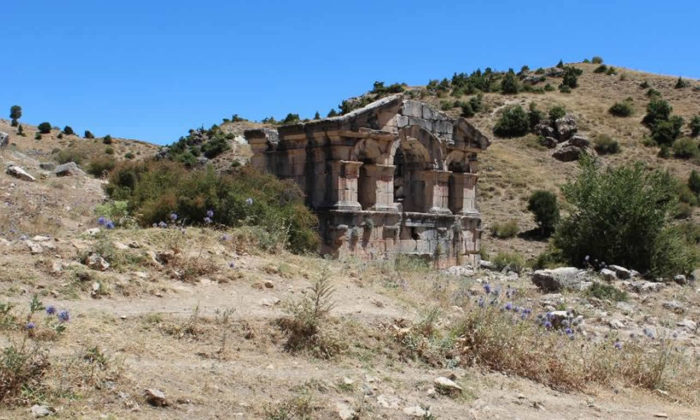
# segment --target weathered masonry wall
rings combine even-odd
[[[462,118],[455,120],[423,103],[396,95],[378,101],[343,116],[273,129],[248,130],[245,135],[254,152],[251,164],[258,169],[270,172],[281,178],[294,180],[306,193],[308,205],[318,214],[323,245],[322,251],[338,257],[352,255],[368,258],[386,258],[398,253],[432,257],[442,265],[478,261],[481,219],[476,203],[478,174],[477,154],[488,147],[489,140]]]

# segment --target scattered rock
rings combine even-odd
[[[403,409],[403,413],[409,416],[410,417],[414,417],[425,418],[430,416],[430,412],[427,410],[417,405],[412,407],[407,407]]]
[[[54,171],[56,168],[56,164],[51,162],[43,162],[39,165],[41,169],[48,171]]]
[[[48,236],[44,235],[35,235],[35,236],[31,238],[33,241],[40,242],[44,242],[49,241],[52,239]]]
[[[110,265],[100,254],[96,253],[91,253],[86,259],[85,263],[89,268],[100,271],[104,271],[108,269]]]
[[[276,297],[269,297],[261,300],[261,302],[260,302],[262,306],[271,307],[277,305],[280,301],[280,299]]]
[[[687,284],[687,279],[685,275],[680,274],[675,276],[674,275],[673,281],[680,285],[684,285]]]
[[[640,281],[635,281],[622,283],[632,290],[638,293],[643,293],[656,292],[660,291],[664,287],[665,287],[664,283],[647,281],[643,280],[638,280]]]
[[[98,227],[94,227],[96,228],[91,228],[83,232],[83,235],[90,236],[95,236],[100,233],[101,229]]]
[[[542,138],[541,143],[544,146],[550,149],[551,149],[555,148],[558,144],[558,140],[555,138],[551,136],[547,136]]]
[[[560,267],[562,268],[539,270],[535,271],[532,275],[532,282],[542,290],[548,292],[557,292],[563,289],[581,290],[584,279],[585,279],[586,271],[573,267]]]
[[[582,152],[581,148],[571,145],[567,144],[556,150],[552,155],[556,159],[563,162],[569,162],[578,160]]]
[[[350,420],[358,418],[357,413],[353,410],[346,404],[339,401],[336,405],[336,410],[340,419],[343,420]]]
[[[539,122],[534,128],[534,132],[545,138],[549,137],[550,138],[554,138],[556,135],[554,128],[547,122]],[[555,144],[559,142],[554,139],[555,140]]]
[[[452,266],[442,271],[444,272],[443,273],[450,275],[457,276],[471,276],[475,273],[474,272],[471,268],[464,266]]]
[[[36,404],[38,405],[33,405],[30,410],[31,410],[32,416],[36,418],[49,416],[53,414],[54,414],[55,410],[51,407],[44,405],[40,405]]]
[[[59,260],[56,260],[52,262],[51,267],[51,273],[54,274],[59,274],[63,269],[63,262]]]
[[[274,288],[274,283],[272,281],[268,280],[264,282],[264,286],[271,289]]]
[[[663,303],[662,305],[665,309],[670,310],[676,313],[680,314],[685,312],[685,309],[681,304],[674,300],[675,301],[668,301]]]
[[[0,132],[0,148],[6,147],[9,143],[9,134],[4,132]]]
[[[551,67],[546,69],[546,76],[552,77],[556,77],[563,76],[564,72],[565,71],[561,68],[557,67]]]
[[[19,166],[11,165],[7,167],[6,173],[16,178],[31,182],[33,182],[37,179],[31,175]]]
[[[626,328],[625,327],[624,323],[620,320],[616,319],[612,319],[608,321],[608,326],[609,324],[610,328],[617,330],[622,329]]]
[[[85,172],[80,169],[75,162],[68,162],[57,166],[54,172],[56,176],[62,177],[63,176],[70,176],[85,175]]]
[[[653,416],[657,418],[668,418],[668,415],[665,413],[660,412],[658,413],[654,413]]]
[[[175,255],[174,251],[169,250],[167,251],[160,251],[155,254],[155,259],[159,264],[166,265],[174,259]]]
[[[569,144],[580,148],[584,148],[589,147],[590,143],[590,141],[585,137],[579,135],[575,135],[569,140]]]
[[[496,266],[492,262],[485,260],[480,260],[479,262],[480,268],[490,270],[496,270]]]
[[[145,397],[147,402],[152,405],[158,407],[164,407],[168,405],[165,395],[162,391],[154,388],[149,388],[144,391]]]
[[[615,272],[617,277],[620,279],[624,280],[626,279],[630,279],[632,275],[631,271],[621,266],[617,265],[611,265],[607,267],[607,268]]]
[[[380,406],[384,408],[399,409],[399,399],[393,396],[387,396],[383,394],[381,394],[377,397],[377,401]]]
[[[30,240],[26,240],[25,243],[29,249],[32,255],[35,255],[40,254],[43,252],[43,248],[37,243]]]
[[[677,326],[682,327],[689,331],[690,332],[695,332],[697,328],[697,323],[689,319],[685,319],[676,323]]]
[[[600,270],[600,273],[604,280],[610,282],[616,279],[616,273],[610,269],[604,268]]]
[[[560,118],[555,121],[555,128],[558,138],[560,142],[568,140],[577,132],[577,126],[576,121],[573,115],[568,114]]]
[[[462,393],[462,387],[457,384],[452,380],[445,377],[438,377],[434,379],[434,383],[436,391],[442,394],[447,395],[456,395]]]

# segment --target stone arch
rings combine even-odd
[[[379,163],[382,156],[382,152],[377,142],[372,139],[362,139],[355,144],[350,154],[349,160],[354,161],[360,161],[364,163]]]
[[[461,173],[465,173],[470,172],[469,162],[469,158],[468,154],[462,151],[458,150],[453,150],[447,155],[446,160],[446,169],[452,172]]]
[[[398,140],[393,143],[389,161],[393,161],[396,150],[400,147],[407,149],[415,149],[417,153],[422,154],[426,161],[426,169],[432,169],[445,170],[445,165],[446,147],[440,140],[427,130],[420,126],[416,125],[413,125],[402,128],[399,132]],[[422,149],[418,145],[422,146]]]
[[[355,144],[350,154],[350,160],[364,163],[359,167],[359,174],[357,182],[357,199],[364,211],[373,208],[377,203],[377,170],[376,165],[381,162],[382,154],[381,150],[377,142],[372,139],[362,139]]]

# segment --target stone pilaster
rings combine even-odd
[[[429,213],[440,214],[450,214],[451,212],[449,208],[449,179],[452,172],[448,171],[432,170],[427,171],[423,171],[422,176],[425,183],[425,206],[428,210]]]
[[[332,183],[331,200],[331,208],[342,210],[347,210],[358,211],[362,209],[358,199],[358,187],[359,169],[363,162],[349,161],[331,161],[330,166]]]
[[[477,213],[476,204],[476,184],[478,179],[478,175],[471,173],[454,173],[450,176],[449,207],[454,214],[470,214]]]

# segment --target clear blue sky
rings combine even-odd
[[[375,80],[424,84],[430,79],[487,67],[500,69],[554,65],[561,57],[566,62],[599,55],[611,64],[652,72],[698,78],[700,71],[700,1],[493,1],[240,1],[80,0],[50,1],[6,0],[0,4],[0,36],[4,48],[0,65],[0,116],[8,119],[10,106],[17,103],[24,108],[23,120],[34,125],[46,120],[57,126],[70,125],[79,133],[88,128],[96,134],[135,138],[163,144],[172,142],[192,127],[208,126],[236,113],[255,121],[271,115],[279,119],[291,111],[310,118],[318,110],[324,115],[344,98],[366,92]]]

